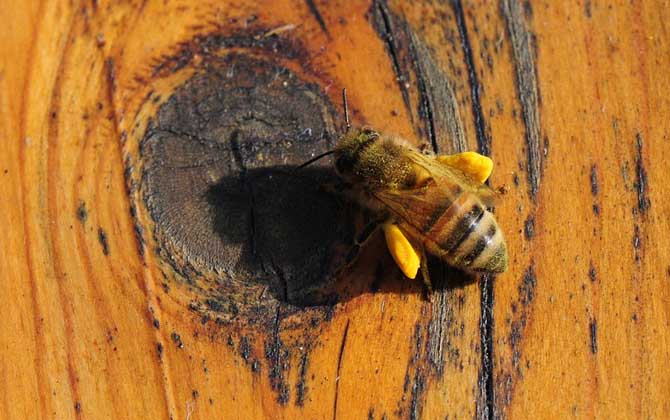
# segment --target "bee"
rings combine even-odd
[[[491,173],[493,165],[491,159],[474,152],[466,152],[453,155],[438,155],[418,150],[402,139],[380,133],[371,128],[352,128],[349,120],[346,90],[342,90],[347,130],[334,149],[307,162],[304,166],[329,154],[333,154],[335,170],[343,182],[344,191],[375,215],[381,222],[363,230],[364,237],[358,240],[356,246],[360,246],[379,226],[383,229],[388,248],[393,258],[406,277],[414,279],[420,266],[426,286],[431,287],[427,266],[427,254],[431,254],[451,265],[465,271],[499,273],[505,271],[508,265],[508,253],[504,237],[490,209],[497,194],[484,183]]]

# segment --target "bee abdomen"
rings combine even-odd
[[[468,270],[475,271],[501,272],[507,269],[507,251],[505,241],[492,213],[488,212],[474,194],[463,193],[453,202],[435,222],[432,226],[425,226],[425,234],[433,249],[432,251],[452,265]]]
[[[475,271],[501,272],[506,270],[507,266],[507,251],[503,236],[492,214],[485,209],[482,215],[477,222],[472,224],[469,231],[459,245],[447,255],[454,265]]]

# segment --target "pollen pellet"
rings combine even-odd
[[[413,279],[416,277],[420,263],[420,258],[408,240],[396,224],[385,224],[383,228],[388,248],[394,260],[406,277]]]

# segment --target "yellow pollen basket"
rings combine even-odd
[[[493,168],[493,162],[489,157],[473,152],[464,152],[459,154],[437,156],[438,161],[459,169],[471,177],[476,181],[483,184],[489,177]]]
[[[383,225],[386,242],[389,250],[394,260],[405,276],[411,279],[415,279],[420,265],[420,257],[397,225],[391,223],[387,223]]]

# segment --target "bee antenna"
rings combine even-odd
[[[302,164],[295,169],[295,171],[299,170],[329,155],[334,153],[336,151],[334,150],[329,150],[313,158]]]
[[[351,128],[351,125],[349,117],[348,104],[346,90],[344,87],[342,93],[343,97],[343,101],[344,113],[347,131]]]

